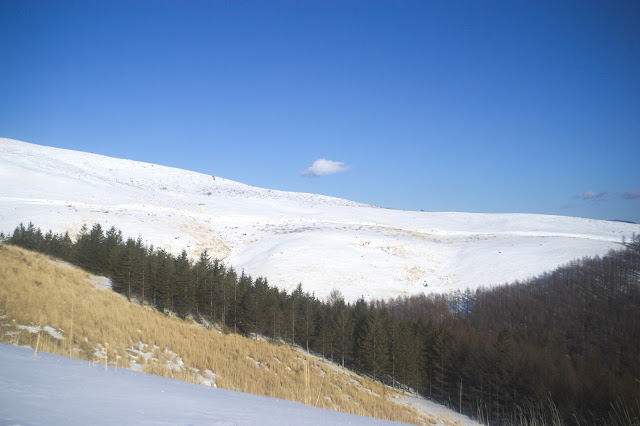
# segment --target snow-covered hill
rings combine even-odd
[[[576,258],[600,254],[619,246],[623,236],[640,233],[640,225],[560,216],[521,214],[484,214],[416,212],[385,209],[321,195],[285,192],[253,187],[218,177],[162,166],[43,146],[7,139],[0,139],[0,231],[10,233],[19,222],[32,222],[45,230],[78,232],[82,224],[99,223],[106,227],[116,226],[127,236],[141,236],[150,244],[176,252],[186,249],[190,255],[197,256],[203,250],[254,276],[266,276],[271,284],[290,291],[300,282],[305,290],[325,298],[334,287],[340,289],[348,300],[391,297],[427,292],[445,292],[499,284],[536,275]]]

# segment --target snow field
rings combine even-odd
[[[218,177],[151,164],[35,145],[8,139],[0,139],[0,231],[10,233],[20,223],[32,222],[44,230],[69,231],[73,237],[83,224],[100,223],[105,229],[115,225],[127,237],[143,237],[147,243],[177,253],[185,248],[190,256],[197,257],[203,250],[254,277],[263,276],[273,285],[290,291],[301,282],[304,290],[324,299],[334,287],[340,289],[347,300],[382,298],[433,292],[450,292],[502,284],[535,276],[576,258],[601,254],[619,246],[622,239],[640,231],[640,225],[560,216],[521,214],[484,214],[417,212],[385,209],[321,195],[277,191],[249,186]]]

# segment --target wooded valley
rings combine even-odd
[[[99,224],[84,228],[74,242],[68,234],[44,233],[33,224],[19,226],[8,236],[1,236],[4,242],[51,255],[113,280],[113,289],[129,298],[183,318],[192,317],[205,325],[220,324],[225,330],[297,345],[396,388],[419,393],[484,422],[495,424],[640,424],[640,235],[621,243],[621,248],[602,257],[579,259],[529,281],[452,294],[435,294],[389,300],[345,302],[338,287],[326,301],[304,291],[301,284],[291,294],[274,287],[263,277],[253,278],[203,253],[193,262],[184,251],[178,256],[144,244],[142,238],[126,240],[115,226],[105,231]]]

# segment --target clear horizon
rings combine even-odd
[[[281,190],[324,194],[394,209],[502,213],[537,213],[640,222],[640,78],[640,5],[636,2],[567,1],[562,3],[375,1],[339,2],[190,2],[81,2],[3,1],[0,5],[0,52],[4,61],[0,73],[0,136],[32,143],[154,163],[220,176],[247,184]]]

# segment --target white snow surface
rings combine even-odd
[[[147,243],[177,253],[184,249],[195,258],[205,249],[213,256],[254,277],[263,276],[273,285],[291,292],[300,282],[304,290],[324,299],[333,288],[339,289],[347,300],[383,298],[434,292],[441,293],[492,286],[533,277],[576,258],[605,254],[610,249],[620,247],[621,239],[640,232],[640,225],[618,222],[559,216],[528,214],[495,214],[403,211],[381,208],[327,196],[271,190],[250,186],[215,176],[146,163],[31,144],[0,137],[0,231],[9,234],[20,223],[32,222],[45,231],[77,233],[83,224],[99,223],[106,229],[113,225],[122,230],[125,237],[143,237]]]
[[[41,352],[34,358],[34,349],[0,344],[0,424],[7,425],[87,425],[121,425],[125,424],[148,425],[390,425],[397,423],[310,407],[299,403],[198,385],[141,373],[125,369],[105,368],[103,364],[92,363]]]

